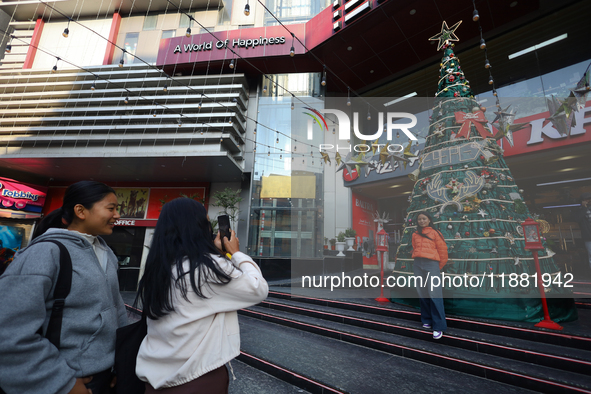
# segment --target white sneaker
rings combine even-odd
[[[443,334],[443,332],[441,331],[433,331],[433,339],[437,339],[435,340],[442,338]]]
[[[430,324],[423,324],[422,327],[426,329],[430,329],[432,328]]]

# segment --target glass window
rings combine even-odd
[[[156,28],[157,23],[158,15],[150,15],[145,17],[143,28],[144,31],[151,30],[155,30]]]
[[[176,36],[176,30],[166,30],[162,31],[162,39],[172,38]]]
[[[223,7],[219,10],[218,23],[220,25],[228,25],[231,23],[231,19],[233,0],[225,0],[223,3]]]
[[[313,106],[320,106],[320,74],[292,74],[270,75],[262,84],[267,86],[267,92],[260,92],[258,121],[271,129],[259,128],[255,140],[259,145],[256,152],[251,211],[249,254],[265,257],[321,257],[323,250],[323,226],[324,220],[322,212],[323,190],[323,176],[319,156],[312,157],[304,142],[294,150],[290,136],[305,142],[306,137],[293,132],[299,125],[292,125],[291,95],[285,93],[284,88],[296,94],[298,98]],[[286,188],[299,196],[291,198],[285,194]],[[299,189],[294,189],[304,187],[308,195]],[[281,133],[272,131],[281,129]]]
[[[185,28],[190,27],[191,21],[189,17],[185,14],[181,14],[179,24],[179,28]]]
[[[136,33],[127,33],[125,37],[124,43],[124,47],[126,51],[124,58],[125,64],[130,64],[134,63],[135,57],[132,55],[135,55],[138,43],[139,33],[135,32]]]
[[[306,22],[316,15],[330,4],[331,4],[331,0],[268,0],[266,4],[270,11],[280,20],[285,24]],[[275,18],[268,13],[265,13],[265,24],[266,26],[279,24],[278,23]]]

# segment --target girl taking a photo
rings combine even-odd
[[[429,213],[422,211],[417,216],[417,230],[412,237],[412,242],[413,250],[412,257],[414,260],[413,267],[414,275],[422,278],[422,286],[417,285],[417,290],[420,301],[421,320],[424,328],[433,330],[433,339],[440,339],[447,328],[443,301],[441,281],[439,281],[439,286],[432,286],[432,282],[431,277],[439,277],[441,280],[441,270],[448,260],[448,255],[447,246],[442,234],[437,230],[433,228],[433,219]]]
[[[239,241],[232,229],[230,238],[221,239],[219,232],[214,240],[206,210],[202,204],[190,198],[178,198],[164,204],[155,230],[144,273],[138,289],[138,299],[147,317],[148,332],[141,345],[137,357],[136,374],[146,385],[146,393],[173,394],[195,393],[204,394],[222,394],[228,392],[229,378],[225,364],[240,354],[240,340],[237,310],[257,304],[267,297],[268,286],[258,266],[249,256],[239,251]],[[226,253],[222,252],[222,242]]]
[[[113,382],[111,372],[114,363],[116,328],[127,324],[127,313],[119,292],[117,273],[117,258],[99,235],[110,235],[119,216],[117,209],[117,199],[113,189],[101,182],[83,181],[67,187],[62,207],[48,214],[39,224],[30,245],[18,252],[0,279],[0,387],[7,393],[107,394]],[[67,248],[71,261],[71,285],[63,307],[58,349],[46,336],[54,302],[53,295],[60,269],[60,250],[58,245],[50,241],[57,241]]]

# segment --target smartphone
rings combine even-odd
[[[218,221],[218,226],[220,233],[220,237],[222,241],[222,248],[224,244],[223,241],[223,237],[227,237],[229,241],[231,237],[230,226],[229,216],[227,215],[221,215],[217,217]]]

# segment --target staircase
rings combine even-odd
[[[493,393],[502,392],[591,393],[591,332],[588,328],[590,311],[584,301],[578,303],[581,317],[578,322],[568,323],[563,332],[538,329],[527,323],[510,323],[451,317],[447,318],[449,329],[441,340],[432,340],[432,331],[421,328],[419,311],[388,303],[380,304],[371,300],[330,300],[300,296],[292,298],[285,288],[273,287],[266,300],[256,306],[240,311],[242,353],[237,360],[287,383],[312,393],[326,393],[377,394],[381,393],[466,392]],[[292,392],[270,390],[257,393],[275,393]]]

